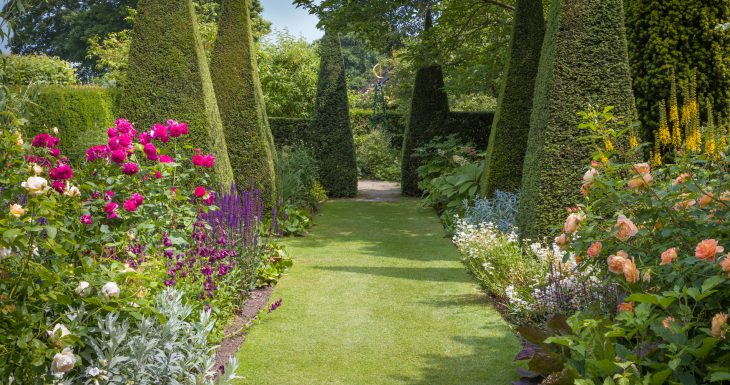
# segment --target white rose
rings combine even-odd
[[[67,186],[66,191],[65,189],[64,195],[71,197],[76,197],[80,195],[80,190],[75,186]]]
[[[52,331],[47,331],[47,332],[52,343],[57,346],[62,347],[64,346],[60,339],[71,334],[71,332],[62,324],[56,324]]]
[[[87,375],[91,377],[95,377],[99,375],[100,373],[100,371],[98,367],[91,367],[87,369]]]
[[[51,367],[51,371],[55,376],[60,377],[72,370],[74,367],[76,362],[76,358],[72,351],[68,348],[65,348],[61,353],[57,353],[54,357],[52,361]]]
[[[16,145],[20,147],[21,146],[24,144],[24,139],[23,141],[22,134],[19,132],[16,133],[17,136],[16,141]]]
[[[75,292],[79,295],[83,297],[87,296],[89,293],[89,289],[90,285],[89,283],[85,281],[81,281],[75,290]]]
[[[118,298],[120,294],[120,290],[118,286],[115,282],[108,282],[102,287],[101,291],[104,296],[107,300],[111,297],[116,297]]]
[[[591,184],[594,180],[596,175],[598,175],[598,171],[594,168],[590,168],[584,175],[583,178],[583,182],[587,184]]]
[[[20,185],[24,188],[28,190],[31,195],[39,195],[45,192],[49,189],[47,180],[41,177],[33,176],[35,177],[29,177],[26,182],[24,182]]]
[[[53,135],[58,135],[59,131],[57,127],[53,127],[52,130],[52,132],[55,134]]]

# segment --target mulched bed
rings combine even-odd
[[[216,353],[215,367],[219,368],[227,363],[230,357],[235,355],[244,341],[246,333],[243,331],[251,322],[257,314],[259,310],[265,308],[274,289],[274,287],[267,286],[262,288],[257,288],[250,293],[243,306],[236,318],[224,331],[225,336],[220,345]]]

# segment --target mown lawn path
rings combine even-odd
[[[395,202],[379,202],[340,200],[328,202],[316,219],[317,224],[308,236],[287,241],[290,251],[295,258],[295,266],[276,288],[270,300],[283,299],[283,305],[253,328],[238,354],[241,384],[270,385],[330,385],[389,384],[434,385],[509,384],[516,376],[512,359],[518,348],[518,341],[494,309],[488,305],[459,260],[459,254],[444,233],[432,211],[421,207],[417,200],[403,199]]]

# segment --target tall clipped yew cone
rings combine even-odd
[[[250,20],[250,0],[221,0],[220,4],[221,10],[217,38],[213,49],[211,61],[211,73],[222,120],[230,160],[236,184],[242,188],[248,188],[251,182],[262,191],[262,196],[272,204],[276,202],[277,195],[274,160],[275,149],[271,148],[269,142],[270,130],[265,112],[265,103],[261,92]]]
[[[482,195],[491,196],[495,190],[512,191],[519,189],[522,178],[522,170],[529,131],[530,119],[530,112],[532,108],[534,87],[540,59],[540,54],[545,32],[542,0],[517,0],[514,16],[510,55],[507,71],[493,125],[491,130],[487,154],[487,165],[481,181],[480,191]]]
[[[448,98],[444,90],[444,84],[442,68],[438,64],[421,68],[416,72],[410,115],[404,136],[401,172],[401,187],[403,195],[410,196],[417,196],[421,194],[418,184],[418,177],[417,170],[420,165],[420,160],[414,156],[414,150],[426,144],[438,136],[447,135],[447,123],[449,112]]]
[[[553,0],[548,27],[546,31],[536,83],[528,142],[523,171],[518,219],[518,224],[523,237],[534,239],[551,235],[553,226],[562,223],[566,207],[574,205],[580,195],[581,179],[592,154],[589,130],[577,128],[581,122],[577,112],[588,110],[590,105],[598,107],[615,106],[615,113],[632,118],[635,112],[624,27],[624,16],[622,0]]]
[[[187,122],[190,132],[187,143],[213,153],[216,158],[215,171],[217,182],[227,186],[232,183],[233,178],[220,116],[206,58],[201,43],[191,0],[139,0],[129,55],[129,67],[121,96],[120,113],[141,128],[148,127],[157,122],[166,122],[169,118]]]
[[[314,117],[311,124],[312,142],[314,155],[318,162],[321,182],[330,197],[351,197],[357,195],[357,169],[353,135],[350,123],[346,81],[340,41],[338,34],[326,31],[319,48],[321,57]]]

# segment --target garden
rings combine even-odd
[[[730,383],[730,1],[676,0],[454,0],[353,2],[341,0],[8,0],[0,2],[0,363],[0,384],[404,384],[629,385]],[[308,19],[316,37],[292,32]]]

